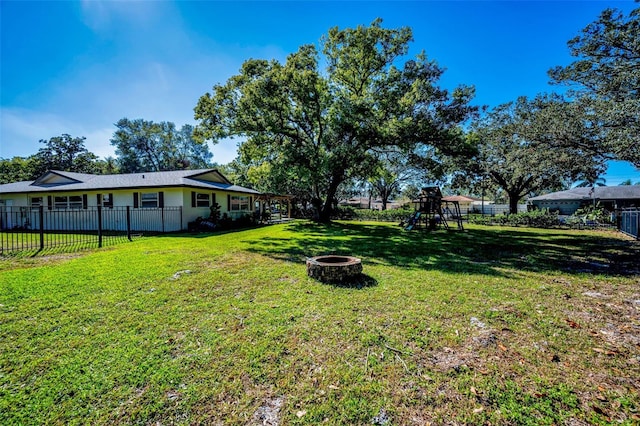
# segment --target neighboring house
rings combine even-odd
[[[139,221],[156,221],[159,216],[163,222],[162,231],[186,230],[189,223],[200,217],[209,217],[210,207],[215,203],[219,204],[221,213],[233,218],[252,213],[256,210],[255,201],[260,193],[252,189],[234,185],[218,171],[213,169],[200,170],[189,170],[108,175],[96,175],[50,170],[34,181],[19,182],[0,185],[0,208],[6,212],[15,211],[21,208],[25,211],[42,206],[45,213],[51,215],[56,212],[71,211],[80,219],[83,211],[94,209],[101,205],[103,213],[129,208],[136,213]],[[18,219],[5,214],[4,221],[0,220],[0,227],[4,229],[25,225]],[[170,221],[165,221],[164,210],[176,212]],[[78,223],[77,230],[87,229],[85,224]],[[49,229],[56,229],[50,219]],[[66,230],[74,225],[65,225]],[[119,224],[118,229],[122,228],[123,224]]]
[[[601,207],[612,212],[620,208],[633,207],[640,207],[640,186],[635,185],[631,186],[608,186],[590,188],[586,187],[574,188],[569,190],[551,193],[535,197],[529,198],[528,203],[536,208],[541,209],[547,208],[552,211],[557,211],[563,215],[572,215],[579,208],[586,205],[599,203]]]

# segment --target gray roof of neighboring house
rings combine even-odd
[[[234,185],[215,169],[201,169],[199,170],[188,170],[138,173],[128,174],[98,175],[58,171],[53,170],[46,173],[34,181],[18,182],[0,185],[0,193],[25,193],[99,190],[134,189],[172,187],[188,187],[212,190],[219,190],[255,194],[261,193],[252,189]],[[53,175],[72,180],[64,183],[50,184],[44,183],[45,179]],[[220,176],[224,183],[210,181],[198,178],[209,173],[214,173]]]
[[[569,190],[556,192],[529,198],[528,201],[570,201],[595,199],[602,200],[619,200],[640,199],[640,185],[622,185],[620,186],[613,186],[595,187],[592,194],[592,188],[588,187],[573,188]]]

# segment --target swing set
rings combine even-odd
[[[455,229],[460,230],[464,230],[461,216],[460,206],[458,201],[444,201],[439,187],[424,187],[417,198],[411,202],[414,204],[414,213],[400,224],[407,232],[415,229],[436,230],[439,225],[448,230],[452,229],[452,226],[455,222]]]

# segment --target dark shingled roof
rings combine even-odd
[[[588,187],[573,188],[569,190],[556,192],[529,198],[528,201],[567,201],[597,199],[598,200],[623,200],[640,199],[640,185],[622,185],[620,186],[613,186],[595,187],[592,194],[592,188]]]

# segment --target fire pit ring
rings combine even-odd
[[[311,257],[306,260],[307,272],[308,276],[323,282],[338,282],[347,281],[362,274],[362,266],[361,259],[352,256],[330,255]]]

